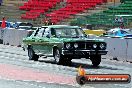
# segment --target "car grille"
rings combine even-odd
[[[79,41],[78,45],[78,49],[92,49],[92,43],[81,42],[81,44]]]
[[[80,42],[69,42],[71,44],[71,48],[69,49],[72,49],[81,50],[79,49],[83,50],[101,50],[100,45],[101,43],[105,43],[103,42],[84,42],[80,41],[82,42],[78,41]],[[97,48],[93,48],[93,44],[97,44]],[[76,43],[78,44],[78,48],[75,48],[74,45]],[[66,46],[66,42],[65,45]],[[66,49],[66,47],[64,48]]]
[[[95,42],[97,43],[93,42],[77,42],[78,44],[78,48],[77,49],[92,50],[99,50],[102,49],[98,46],[103,42]],[[97,44],[97,48],[95,49],[93,48],[93,44]]]

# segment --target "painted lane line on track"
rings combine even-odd
[[[22,51],[16,50],[4,49],[5,50],[1,49],[0,48],[0,52],[3,52],[8,53],[21,55],[26,56],[27,55],[27,51]]]
[[[26,81],[16,80],[12,79],[4,78],[0,76],[0,79],[10,81],[14,81],[15,82],[23,85],[24,84],[29,85],[34,87],[34,86],[38,88],[46,88],[46,87],[38,85],[31,83],[27,83]]]
[[[27,80],[31,81],[32,79],[32,81],[45,82],[52,83],[63,84],[72,85],[76,84],[75,77],[66,76],[53,74],[46,72],[40,72],[34,71],[28,68],[29,69],[22,69],[18,67],[11,65],[4,64],[0,64],[0,70],[1,68],[0,73],[0,75],[3,77],[10,78],[8,79],[23,80]]]

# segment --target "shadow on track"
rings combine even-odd
[[[76,62],[72,61],[71,63],[67,63],[63,64],[63,66],[67,66],[77,68],[80,66],[81,66],[86,69],[103,69],[116,70],[123,70],[118,68],[112,67],[108,66],[110,67],[107,66],[103,66],[99,65],[98,67],[95,67],[91,64],[87,64],[79,62]],[[39,62],[49,63],[54,64],[56,64],[57,65],[53,59],[47,59],[49,60],[45,59],[47,60],[44,59],[43,60],[39,60]]]

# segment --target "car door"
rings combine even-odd
[[[34,35],[31,35],[32,41],[33,51],[34,49],[35,53],[41,53],[41,47],[40,47],[43,33],[45,29],[43,28],[39,28],[36,30],[37,31],[32,34]]]
[[[51,34],[51,29],[49,28],[45,28],[45,29],[42,36],[39,41],[41,42],[40,47],[41,47],[40,52],[45,55],[47,56],[51,56],[52,54],[52,49],[53,45],[52,47]]]
[[[52,53],[52,47],[50,43],[50,39],[51,33],[49,28],[45,27],[44,27],[40,29],[39,30],[35,35],[34,40],[35,38],[35,44],[34,42],[33,48],[35,52],[36,53],[42,55],[40,54],[45,55],[51,55]]]
[[[30,37],[27,37],[25,41],[24,39],[24,42],[28,42],[28,45],[34,46],[36,37],[37,32],[38,34],[39,28],[37,28],[36,31],[33,32]]]

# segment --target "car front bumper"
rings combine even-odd
[[[81,58],[86,57],[87,57],[91,55],[106,55],[108,51],[106,50],[62,50],[62,55],[66,56],[70,57],[68,56],[73,57],[83,57]]]

